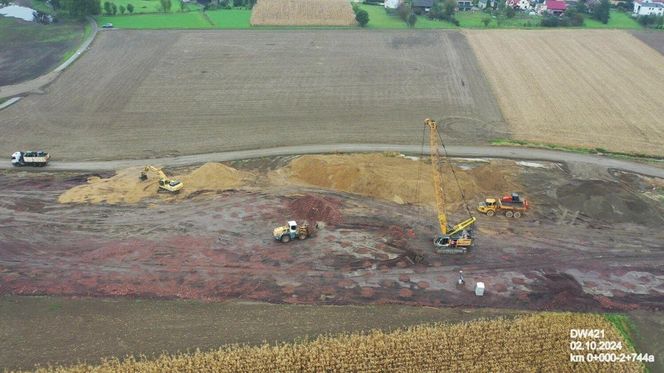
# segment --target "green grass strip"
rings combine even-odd
[[[619,158],[623,158],[638,159],[654,161],[664,161],[664,156],[640,153],[610,151],[606,149],[599,147],[594,148],[569,146],[547,143],[525,141],[521,140],[505,139],[500,138],[491,141],[490,144],[500,146],[519,146],[542,149],[547,149],[588,154],[600,154],[612,156]]]

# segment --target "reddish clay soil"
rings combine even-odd
[[[431,242],[435,216],[433,210],[351,195],[303,188],[281,188],[205,193],[177,202],[147,201],[137,205],[93,205],[59,204],[56,197],[66,189],[84,182],[89,175],[0,173],[0,294],[34,295],[39,294],[201,299],[206,300],[244,299],[283,303],[332,304],[396,303],[435,306],[483,306],[531,309],[602,310],[661,309],[664,303],[664,234],[651,226],[608,219],[599,220],[587,215],[562,214],[554,192],[571,183],[558,178],[557,171],[533,169],[523,182],[537,206],[518,222],[502,217],[478,216],[476,247],[465,255],[441,255],[434,253]],[[320,222],[323,228],[310,239],[283,244],[272,239],[271,230],[291,218]],[[473,290],[477,281],[484,281],[488,289],[484,297],[475,297]],[[466,286],[456,285],[459,269],[464,271]],[[451,221],[464,216],[452,213]]]

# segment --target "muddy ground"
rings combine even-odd
[[[200,192],[179,200],[154,198],[132,205],[59,204],[56,199],[64,190],[85,182],[88,175],[11,172],[0,173],[0,294],[118,296],[217,300],[236,299],[288,303],[325,304],[374,304],[393,303],[436,306],[471,306],[569,310],[605,310],[662,309],[664,297],[664,235],[659,228],[663,222],[660,181],[640,178],[634,175],[543,163],[515,163],[526,195],[532,202],[534,209],[518,221],[501,217],[478,216],[475,248],[467,255],[445,256],[435,253],[431,244],[435,213],[429,208],[302,186],[269,186],[210,193]],[[271,238],[271,229],[291,218],[322,222],[320,231],[311,239],[282,244]],[[473,286],[480,280],[487,285],[486,297],[474,297]],[[269,172],[270,167],[252,162],[246,164],[251,170]],[[462,269],[466,277],[466,286],[456,286],[457,272]],[[451,214],[453,221],[464,217],[460,211]],[[418,255],[425,257],[420,264],[412,260]]]
[[[328,333],[334,334],[349,331],[386,330],[429,322],[457,322],[474,320],[480,318],[508,317],[522,312],[516,310],[439,308],[392,305],[362,306],[321,306],[281,305],[247,302],[204,303],[195,301],[167,301],[120,299],[74,299],[55,297],[0,297],[0,368],[31,368],[36,364],[58,363],[68,364],[80,361],[96,362],[103,357],[134,355],[144,354],[150,356],[166,351],[171,352],[215,349],[228,343],[242,343],[255,344],[291,341]]]
[[[18,149],[46,149],[58,160],[142,159],[166,156],[304,144],[368,143],[421,144],[424,118],[443,120],[447,137],[469,144],[486,143],[497,137],[508,137],[507,126],[464,35],[454,31],[386,31],[345,30],[135,31],[117,30],[98,35],[88,51],[40,95],[32,95],[0,112],[4,131],[0,143],[0,154],[10,154]]]

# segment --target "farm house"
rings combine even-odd
[[[660,16],[664,15],[664,3],[660,2],[655,2],[648,0],[638,1],[634,1],[633,16],[652,15]]]

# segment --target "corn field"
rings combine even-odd
[[[352,26],[357,24],[351,5],[347,0],[258,0],[257,4],[253,7],[251,18],[251,25],[280,25],[303,26],[319,25],[326,26]]]
[[[42,373],[105,372],[162,372],[166,371],[189,372],[558,372],[640,372],[644,370],[640,363],[570,363],[570,328],[603,329],[606,333],[603,340],[623,342],[623,349],[616,353],[633,353],[616,329],[602,315],[562,313],[542,313],[523,316],[513,319],[483,320],[450,325],[442,324],[417,326],[390,332],[374,331],[364,334],[348,334],[337,336],[322,336],[314,340],[275,345],[249,346],[232,345],[215,351],[161,356],[155,360],[130,357],[124,360],[109,359],[96,366],[82,364],[69,367],[52,367],[37,369]]]

